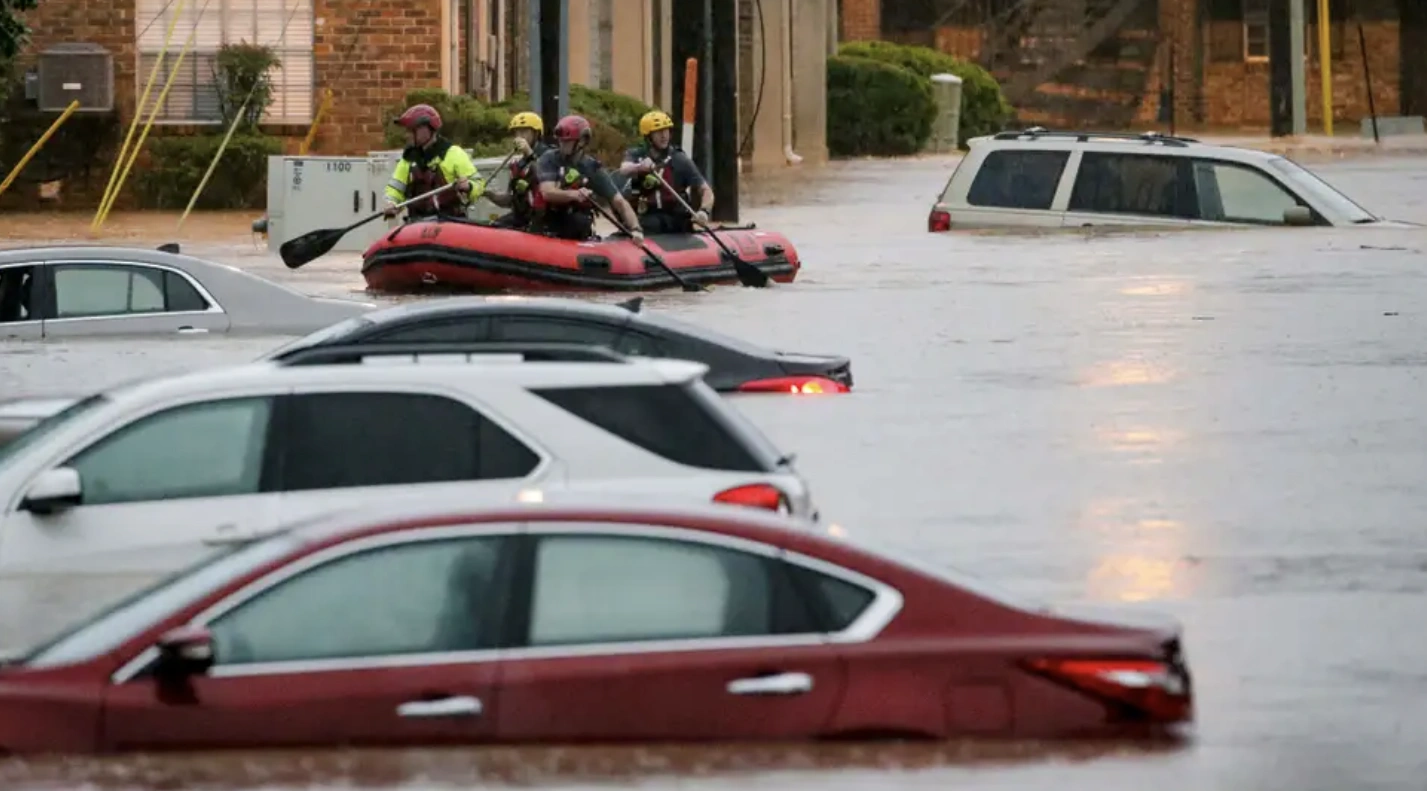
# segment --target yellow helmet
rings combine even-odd
[[[643,116],[639,123],[640,136],[646,137],[654,132],[665,129],[671,129],[674,125],[670,116],[663,112],[658,110],[653,110]]]
[[[533,112],[526,111],[515,114],[509,122],[508,129],[511,131],[524,128],[535,130],[537,134],[543,135],[544,131],[543,125],[543,121],[539,115]]]

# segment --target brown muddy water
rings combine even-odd
[[[798,283],[766,290],[719,288],[710,294],[661,293],[645,306],[785,349],[842,352],[852,356],[857,392],[837,398],[738,397],[734,402],[797,459],[827,517],[857,534],[984,576],[1014,591],[1055,600],[1089,600],[1165,610],[1182,619],[1198,696],[1196,729],[1184,744],[1154,746],[924,745],[344,752],[0,763],[0,788],[372,788],[412,790],[479,786],[836,789],[947,788],[1318,790],[1427,788],[1427,349],[1427,229],[1308,229],[1042,234],[927,234],[925,212],[951,170],[949,160],[843,163],[784,184],[752,184],[743,219],[788,233],[806,262]],[[148,373],[249,360],[286,338],[164,340],[0,345],[0,394],[71,393]],[[250,215],[191,218],[184,248],[329,296],[362,294],[355,256],[334,255],[291,273],[246,234]],[[1427,160],[1395,157],[1336,160],[1315,169],[1369,208],[1393,218],[1427,222]],[[0,236],[9,242],[82,237],[89,220],[0,216]],[[0,625],[6,635],[39,635],[83,603],[65,601],[63,581],[48,582],[55,610],[22,613]],[[111,219],[116,237],[147,245],[173,240],[171,215]]]

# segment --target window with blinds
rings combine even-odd
[[[185,0],[180,11],[177,0],[136,0],[139,64],[137,95],[141,94],[164,46],[165,37],[177,11],[178,20],[144,112],[146,118],[174,67],[190,34],[195,41],[181,64],[158,117],[162,121],[200,123],[221,121],[214,77],[215,56],[222,45],[245,42],[272,47],[282,64],[272,72],[273,100],[264,120],[269,123],[310,123],[313,115],[314,80],[313,33],[313,0]]]

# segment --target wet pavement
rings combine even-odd
[[[978,788],[1137,789],[1422,789],[1427,786],[1427,458],[1427,254],[1427,229],[1205,230],[1161,233],[927,234],[925,212],[949,173],[950,160],[839,163],[789,189],[749,184],[743,219],[788,233],[806,262],[798,283],[766,290],[721,287],[706,295],[669,292],[650,297],[645,306],[782,348],[850,354],[858,390],[838,398],[738,397],[734,403],[797,457],[827,518],[857,535],[985,576],[1014,591],[1049,599],[1109,601],[1164,610],[1181,617],[1196,685],[1199,723],[1188,745],[1152,749],[936,746],[523,751],[503,750],[64,762],[60,765],[0,763],[0,788],[165,787],[210,783],[229,788],[370,787],[416,789],[502,783],[567,788],[613,780],[649,788],[941,788],[974,782]],[[0,346],[0,394],[75,392],[151,372],[248,360],[285,339],[188,339]],[[361,294],[354,256],[332,256],[292,273],[246,238],[247,216],[193,219],[185,247],[328,296]],[[1324,163],[1314,169],[1368,207],[1391,218],[1427,222],[1427,158],[1369,157]],[[111,219],[146,244],[169,241],[172,218]],[[0,218],[0,238],[55,232],[33,219]],[[10,635],[41,628],[51,613],[0,625]]]

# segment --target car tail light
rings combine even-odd
[[[1135,719],[1148,720],[1159,723],[1173,723],[1192,719],[1192,697],[1188,678],[1184,670],[1165,662],[1150,660],[1114,659],[1058,659],[1034,659],[1026,663],[1031,670],[1052,680],[1133,712]]]
[[[942,232],[951,230],[951,218],[947,211],[939,209],[933,209],[929,215],[928,220],[928,228],[929,232]]]
[[[738,388],[738,392],[748,392],[769,393],[778,392],[796,394],[828,394],[849,392],[850,388],[844,384],[829,378],[817,376],[795,376],[756,380],[741,384]]]
[[[751,484],[723,490],[712,498],[716,502],[759,508],[786,514],[792,512],[787,497],[777,488],[768,484]]]

